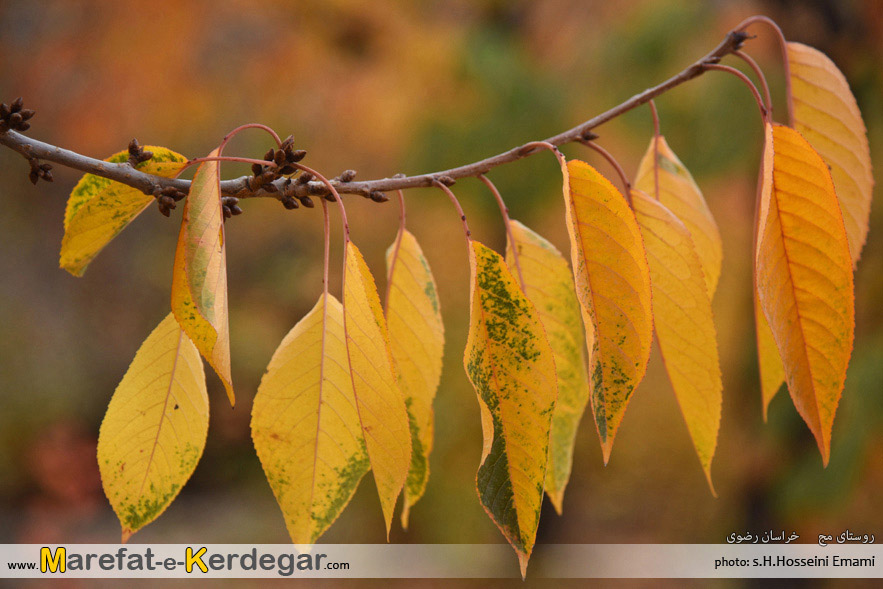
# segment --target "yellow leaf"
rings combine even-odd
[[[701,262],[688,229],[676,216],[661,203],[634,189],[632,200],[638,223],[641,228],[650,270],[653,300],[654,323],[660,348],[668,375],[710,487],[714,495],[710,469],[717,442],[722,406],[722,385],[716,336],[710,299]]]
[[[471,305],[469,331],[464,358],[466,372],[478,396],[484,441],[481,463],[476,478],[477,491],[483,507],[516,551],[524,575],[535,540],[541,509],[547,465],[551,425],[557,394],[556,374],[553,354],[534,306],[523,293],[500,255],[480,243],[471,241],[469,251],[471,274]]]
[[[357,247],[348,240],[345,255],[344,310],[345,337],[356,404],[386,524],[388,538],[396,501],[407,478],[411,461],[411,440],[408,416],[403,396],[396,381],[389,346],[388,333],[374,280]]]
[[[203,452],[208,429],[209,409],[203,366],[198,352],[170,313],[145,340],[112,397],[100,429],[97,453],[103,488],[121,523],[123,543],[134,533],[157,518],[175,498],[194,470]]]
[[[762,196],[756,274],[759,301],[771,328],[783,365],[789,391],[797,409],[815,436],[825,465],[829,459],[831,428],[843,387],[854,335],[854,291],[852,265],[846,233],[830,173],[824,161],[796,130],[774,124],[772,135],[773,165],[764,169],[773,176]]]
[[[346,350],[342,306],[338,300],[329,295],[320,298],[312,310],[287,334],[274,354],[255,396],[251,424],[253,442],[266,476],[284,516],[293,544],[313,544],[336,519],[348,503],[369,467],[368,457],[356,407]]]
[[[403,231],[400,242],[390,247],[385,256],[390,273],[386,314],[391,352],[397,375],[397,379],[407,407],[411,436],[412,454],[410,467],[404,491],[404,503],[401,517],[403,527],[407,528],[410,507],[422,497],[429,477],[429,457],[433,444],[433,402],[441,377],[444,342],[444,329],[440,312],[436,286],[428,264],[418,243],[410,232]]]
[[[564,193],[577,297],[581,305],[589,353],[589,372],[591,376],[592,406],[606,464],[609,458],[615,436],[633,391],[645,375],[652,339],[652,324],[650,276],[641,235],[633,213],[622,195],[607,179],[586,163],[575,160],[568,162],[565,172]]]
[[[722,241],[715,221],[698,186],[689,172],[669,147],[664,137],[658,136],[651,139],[650,145],[641,162],[636,177],[634,187],[654,197],[673,213],[687,228],[695,244],[695,248],[701,262],[709,295],[713,299],[721,272],[722,260]],[[654,142],[656,145],[659,194],[656,194],[656,179],[654,171]]]
[[[220,196],[219,161],[208,161],[200,165],[193,179],[190,191],[185,203],[182,223],[175,255],[171,303],[175,317],[222,380],[231,404],[235,402],[231,376],[227,292],[226,258],[223,219]],[[209,157],[217,157],[217,148]]]
[[[870,208],[874,183],[866,129],[855,99],[844,76],[828,57],[816,49],[799,43],[789,42],[787,52],[791,75],[793,121],[795,129],[801,133],[829,166],[842,213],[853,262],[858,260],[868,232]]]
[[[88,265],[101,250],[135,218],[154,201],[154,197],[129,186],[92,174],[86,174],[80,180],[71,193],[67,203],[64,221],[64,232],[60,255],[60,266],[76,276],[82,276]],[[153,151],[154,157],[135,166],[139,171],[164,177],[173,177],[188,159],[163,147],[145,146],[146,151]],[[104,160],[113,163],[125,162],[129,156],[128,151],[122,151]]]
[[[769,405],[785,381],[785,372],[772,332],[761,307],[756,286],[756,274],[755,272],[754,304],[759,373],[760,373],[763,418],[766,422]],[[766,124],[763,155],[760,174],[760,209],[757,215],[758,225],[755,230],[757,237],[754,255],[756,265],[761,243],[760,234],[762,227],[761,221],[767,218],[772,189],[773,175],[773,128],[771,124]]]
[[[515,278],[520,280],[516,267],[516,257],[524,281],[520,287],[535,306],[553,353],[557,377],[558,397],[553,416],[545,490],[557,512],[561,514],[564,491],[570,477],[576,433],[590,395],[584,349],[584,336],[579,304],[576,298],[570,266],[562,255],[551,243],[519,222],[511,221],[512,241],[507,243],[506,261]]]

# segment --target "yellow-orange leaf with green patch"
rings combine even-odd
[[[645,374],[652,341],[652,321],[650,275],[640,231],[633,213],[622,194],[605,178],[593,168],[582,161],[571,160],[564,171],[564,196],[567,212],[566,218],[571,244],[571,253],[577,296],[581,306],[588,344],[593,410],[605,462],[608,461],[615,436],[633,392]]]
[[[557,394],[557,380],[553,353],[534,305],[524,294],[500,255],[478,242],[470,241],[469,252],[471,272],[471,303],[469,330],[463,364],[478,397],[484,441],[481,463],[476,478],[477,491],[483,507],[516,551],[523,576],[535,541],[544,491],[552,420]]]
[[[404,399],[396,381],[390,349],[387,328],[374,280],[358,248],[348,240],[345,253],[344,312],[345,338],[356,405],[385,520],[388,538],[396,501],[408,476],[411,460],[411,438],[408,416]]]
[[[518,221],[511,221],[511,241],[507,241],[506,262],[528,298],[535,306],[553,353],[557,377],[558,397],[553,416],[548,464],[546,473],[545,490],[557,512],[561,515],[564,492],[570,477],[576,433],[590,395],[584,349],[584,333],[570,265],[554,245]]]
[[[444,331],[435,282],[425,257],[415,237],[408,230],[403,230],[398,241],[389,248],[386,255],[389,277],[386,312],[391,353],[396,370],[398,383],[404,397],[408,414],[411,436],[412,456],[404,496],[401,518],[403,527],[407,528],[410,509],[423,495],[429,475],[429,457],[433,443],[433,402],[441,377],[444,342]]]
[[[711,303],[701,262],[688,229],[666,206],[638,190],[632,190],[632,200],[638,223],[641,229],[650,269],[655,330],[667,372],[709,485],[714,493],[711,476],[711,464],[717,443],[722,407],[722,384],[717,343]]]
[[[338,300],[329,295],[320,297],[313,309],[287,334],[274,354],[254,398],[251,425],[253,442],[267,479],[282,510],[293,544],[313,544],[336,519],[349,502],[370,465],[356,407],[346,350],[342,306]]]
[[[109,242],[154,201],[154,197],[132,187],[92,174],[87,174],[82,177],[69,196],[64,219],[64,232],[60,254],[60,266],[75,276],[82,276],[88,265]],[[152,159],[136,164],[136,169],[145,173],[165,177],[173,177],[187,160],[184,156],[162,147],[145,146],[145,150],[154,152]],[[129,155],[127,151],[122,151],[106,159],[109,163],[120,163],[126,161]]]
[[[663,136],[654,136],[640,164],[634,185],[635,188],[653,196],[678,218],[687,228],[695,245],[696,252],[701,261],[709,296],[713,299],[721,272],[722,260],[722,242],[717,225],[698,186],[692,176],[668,145]],[[656,171],[654,171],[654,152],[656,156]],[[658,194],[655,186],[658,173]]]
[[[873,186],[872,167],[866,129],[855,99],[843,74],[825,54],[813,48],[799,43],[788,42],[787,49],[792,95],[793,127],[802,134],[829,166],[842,213],[853,262],[858,260],[868,232]]]
[[[759,221],[760,232],[757,250],[756,275],[758,296],[780,354],[789,391],[796,407],[815,437],[825,465],[829,458],[832,423],[842,391],[853,342],[854,326],[854,291],[852,266],[847,237],[830,173],[825,163],[808,142],[795,130],[775,124],[772,131],[773,161],[770,171],[771,177],[762,193]]]
[[[176,249],[173,274],[171,304],[175,317],[222,380],[231,404],[235,402],[231,375],[228,312],[225,238],[220,196],[220,174],[218,161],[207,161],[200,165],[194,177],[184,207],[183,218]],[[217,148],[208,157],[218,157]]]
[[[121,523],[123,541],[158,517],[176,497],[193,472],[204,450],[208,427],[209,409],[203,366],[198,351],[170,313],[144,341],[113,395],[100,428],[97,453],[102,483],[106,494]]]

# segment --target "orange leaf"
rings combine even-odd
[[[641,191],[632,191],[633,206],[644,240],[650,270],[653,299],[654,325],[668,375],[710,487],[714,495],[710,469],[717,442],[722,406],[722,384],[713,314],[704,271],[689,230],[670,210]]]
[[[652,320],[649,270],[639,227],[624,197],[612,184],[592,167],[582,161],[572,160],[564,171],[564,194],[577,296],[582,310],[590,359],[589,371],[592,388],[592,406],[605,460],[608,461],[614,438],[634,389],[643,378],[649,357],[652,338]]]
[[[799,43],[789,42],[787,50],[792,90],[792,109],[794,126],[818,152],[829,167],[841,208],[853,263],[858,260],[868,232],[870,208],[874,183],[866,129],[855,99],[844,76],[828,57],[814,48]]]
[[[854,336],[854,291],[852,266],[847,237],[830,173],[824,161],[797,131],[775,124],[772,130],[773,166],[764,166],[764,173],[773,179],[766,181],[761,201],[756,268],[757,293],[783,362],[786,381],[795,406],[814,434],[825,464],[829,460],[831,429],[843,387]]]
[[[179,323],[222,380],[231,404],[235,402],[231,376],[228,316],[226,260],[223,218],[221,206],[219,161],[209,161],[201,164],[196,172],[184,207],[183,218],[175,255],[172,290],[172,310]],[[217,148],[208,157],[215,157],[218,153]]]

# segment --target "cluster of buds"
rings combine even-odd
[[[240,215],[243,211],[238,205],[239,199],[231,196],[222,197],[222,208],[223,216],[225,221],[231,217]]]
[[[147,161],[153,157],[153,153],[149,151],[144,151],[143,147],[139,143],[134,137],[128,145],[128,151],[129,155],[128,160],[129,165],[133,167],[140,163]]]
[[[275,165],[263,165],[256,163],[251,166],[253,175],[249,183],[249,189],[254,190],[263,189],[268,192],[278,192],[278,187],[273,183],[283,176],[294,174],[298,170],[293,164],[302,160],[307,152],[303,150],[295,150],[293,146],[293,137],[289,136],[282,143],[279,149],[270,149],[264,156],[264,160]]]
[[[23,108],[23,100],[20,96],[10,106],[4,103],[0,103],[0,133],[4,133],[10,129],[21,132],[27,131],[31,126],[27,121],[34,116],[35,112],[34,110]]]
[[[163,188],[157,188],[154,193],[160,213],[167,217],[170,217],[170,211],[176,208],[176,203],[186,197],[186,193],[172,186],[168,186]]]
[[[37,158],[29,158],[30,169],[29,178],[32,183],[36,185],[39,179],[42,179],[49,182],[54,181],[51,172],[52,166],[46,162],[41,164]]]
[[[289,210],[297,209],[301,204],[307,208],[312,208],[315,206],[312,199],[308,195],[298,196],[294,196],[294,191],[292,187],[300,185],[308,185],[314,179],[313,175],[307,172],[303,172],[293,180],[288,177],[283,186],[283,195],[280,201],[285,208]]]

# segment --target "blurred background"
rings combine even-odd
[[[19,97],[38,112],[29,135],[98,158],[121,150],[134,138],[194,157],[207,154],[231,128],[250,121],[268,124],[309,152],[305,162],[331,176],[353,167],[362,179],[445,169],[558,133],[669,77],[714,47],[729,29],[749,14],[764,13],[778,21],[787,36],[825,51],[847,76],[866,120],[874,162],[883,167],[883,7],[873,0],[706,2],[566,0],[541,1],[363,2],[341,0],[237,2],[0,2],[0,101]],[[883,532],[883,210],[873,205],[870,236],[857,270],[855,348],[834,429],[830,465],[824,470],[814,440],[783,391],[776,397],[763,424],[755,351],[750,271],[752,206],[763,134],[752,97],[736,78],[712,72],[657,99],[664,136],[700,184],[722,231],[726,264],[714,304],[724,382],[723,416],[713,474],[719,498],[711,497],[657,351],[624,419],[609,466],[604,467],[590,411],[583,420],[562,518],[545,504],[538,543],[720,543],[732,532],[786,529],[812,542],[819,533]],[[152,207],[118,237],[78,280],[57,267],[65,200],[80,174],[56,166],[54,184],[30,185],[26,161],[4,147],[0,159],[0,542],[117,542],[120,527],[101,490],[95,455],[98,429],[108,401],[142,340],[167,313],[180,208],[167,220]],[[248,425],[252,398],[267,363],[285,333],[312,307],[321,289],[321,210],[288,211],[270,198],[243,202],[244,215],[227,224],[233,375],[239,403],[230,411],[218,378],[208,373],[212,413],[207,448],[192,478],[167,513],[134,537],[134,542],[286,543],[284,523],[251,445]],[[459,221],[443,193],[423,188],[406,193],[409,228],[419,239],[437,278],[446,330],[445,366],[436,404],[436,439],[427,494],[412,511],[409,532],[394,524],[392,543],[483,543],[504,541],[477,501],[473,480],[482,453],[478,403],[461,367],[468,308],[468,265]],[[490,173],[515,217],[568,251],[558,165],[541,154]],[[347,197],[352,233],[383,289],[383,253],[395,237],[398,207]],[[367,476],[349,507],[321,540],[330,543],[384,542],[384,526],[373,482]],[[598,129],[602,143],[632,176],[653,132],[650,113],[642,107]],[[505,232],[493,199],[480,183],[467,180],[455,185],[475,237],[500,251]],[[746,48],[768,72],[779,121],[785,118],[780,57],[770,30],[757,25]],[[258,157],[271,145],[264,134],[253,130],[234,139],[227,153]],[[567,146],[564,153],[589,161],[613,179],[613,170],[585,147]],[[247,173],[247,166],[225,165],[225,178]],[[335,222],[332,255],[340,261],[340,236]],[[332,291],[339,291],[339,263],[332,262]],[[541,568],[542,546],[531,566]]]

